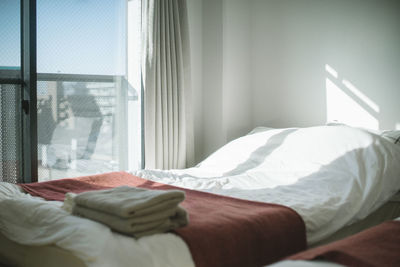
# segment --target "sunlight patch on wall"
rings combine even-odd
[[[365,95],[358,89],[349,81],[345,80],[342,81],[342,82],[346,87],[348,89],[373,110],[377,113],[379,113],[379,106],[375,103],[369,98]]]
[[[400,130],[400,123],[396,123],[395,128],[396,130]]]
[[[327,108],[327,121],[330,122],[335,121],[349,125],[357,127],[363,127],[371,129],[379,129],[379,123],[377,119],[373,116],[353,99],[341,89],[331,80],[328,78],[326,78],[326,86]]]
[[[330,65],[326,64],[325,66],[325,70],[333,76],[333,77],[338,78],[338,72],[331,67]]]

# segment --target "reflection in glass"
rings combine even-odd
[[[140,77],[140,60],[127,61],[127,52],[134,48],[134,53],[129,58],[140,58],[140,48],[131,45],[127,48],[128,40],[133,37],[140,44],[140,18],[135,20],[137,23],[129,24],[127,16],[129,7],[140,11],[140,0],[113,0],[105,1],[87,0],[83,1],[47,0],[38,0],[38,92],[38,141],[39,181],[129,169],[136,169],[140,167],[140,89],[140,83],[134,82],[140,79],[128,79],[128,74],[135,70],[133,76]],[[134,14],[140,15],[139,11]]]

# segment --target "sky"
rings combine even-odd
[[[102,75],[121,75],[125,73],[125,39],[126,23],[125,0],[37,0],[37,69],[39,73],[95,74]],[[20,66],[20,0],[0,0],[0,66]]]
[[[0,66],[11,66],[15,67],[20,65],[20,25],[19,19],[20,19],[19,9],[20,3],[16,0],[1,0],[0,3]]]

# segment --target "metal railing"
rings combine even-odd
[[[118,169],[127,169],[128,151],[126,147],[128,136],[127,128],[128,114],[128,103],[138,101],[138,93],[126,80],[123,76],[101,75],[64,74],[56,73],[38,73],[37,78],[37,101],[38,123],[38,162],[39,172],[45,169],[50,177],[54,171],[60,176],[66,177],[66,168],[76,168],[76,161],[84,160],[89,169],[96,166],[90,167],[92,157],[95,153],[96,146],[103,145],[98,143],[105,130],[112,142],[111,150],[103,153],[96,153],[97,165],[100,157],[105,163],[116,162]],[[0,84],[23,84],[19,76],[20,70],[8,70],[0,69]],[[74,128],[83,117],[91,123],[89,132],[82,129],[76,129],[60,134],[60,129]],[[70,128],[68,124],[77,124]],[[79,142],[83,139],[88,142]],[[52,177],[45,178],[52,179]]]

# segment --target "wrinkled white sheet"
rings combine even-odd
[[[70,215],[67,211],[61,208],[62,202],[54,201],[48,201],[22,193],[18,186],[0,182],[0,230],[2,234],[11,240],[24,245],[48,245],[52,244],[69,251],[84,261],[87,266],[105,267],[114,266],[118,267],[139,266],[145,267],[150,266],[158,267],[165,266],[194,266],[190,253],[184,241],[174,234],[161,234],[135,239],[111,232],[109,228],[99,223],[86,219]]]
[[[397,163],[400,158],[400,146],[396,146],[387,140],[366,131],[343,126],[324,126],[300,129],[274,129],[242,137],[226,145],[205,160],[195,168],[165,171],[155,170],[145,170],[132,173],[159,182],[189,188],[258,201],[281,204],[291,207],[301,215],[306,225],[308,242],[311,244],[328,236],[342,227],[363,218],[386,201],[400,189],[400,167]],[[111,232],[105,226],[89,220],[71,216],[60,207],[62,203],[45,201],[22,193],[16,186],[0,183],[0,229],[3,235],[19,243],[33,245],[54,244],[75,254],[90,266],[194,266],[187,246],[180,238],[172,234],[163,234],[146,237],[137,240]]]
[[[281,204],[292,208],[300,214],[306,224],[308,244],[312,244],[325,238],[344,226],[364,218],[383,204],[400,189],[400,146],[394,144],[388,140],[368,131],[346,126],[321,126],[308,128],[272,129],[244,136],[229,143],[210,156],[194,168],[168,171],[154,170],[137,170],[136,175],[155,181],[250,200]]]

